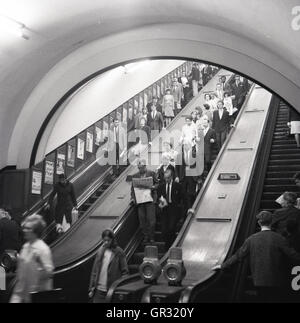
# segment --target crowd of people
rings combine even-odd
[[[168,139],[164,142],[160,166],[154,171],[148,169],[146,160],[139,158],[137,164],[138,172],[132,176],[131,203],[135,205],[143,237],[144,244],[155,244],[156,219],[160,218],[161,230],[166,249],[170,248],[176,237],[177,226],[183,223],[188,210],[192,207],[212,165],[213,157],[213,147],[219,152],[245,100],[249,87],[247,80],[235,74],[233,82],[228,82],[225,75],[220,78],[215,90],[204,94],[203,106],[197,106],[193,112],[185,117],[185,124],[181,130],[180,145],[179,151]],[[293,262],[300,262],[300,214],[295,193],[286,192],[282,195],[281,204],[282,208],[273,213],[262,211],[257,217],[261,232],[249,237],[239,251],[224,263],[213,268],[215,270],[230,268],[235,263],[249,256],[254,283],[262,300],[274,299],[286,284],[286,278],[283,266],[285,256]],[[40,239],[46,224],[40,215],[29,216],[22,225],[23,235],[19,226],[13,222],[5,210],[0,210],[0,256],[8,249],[21,250],[18,263],[17,282],[10,302],[30,302],[32,291],[51,290],[54,267],[50,248]],[[211,79],[213,74],[211,66],[207,65],[200,71],[196,63],[188,77],[184,72],[179,78],[174,79],[171,88],[167,89],[161,101],[156,96],[136,115],[134,125],[136,131],[142,131],[146,136],[139,136],[139,143],[145,148],[151,145],[151,131],[160,131],[169,125],[178,112],[184,107],[191,98],[197,96],[199,89]],[[118,245],[113,231],[107,229],[102,234],[103,245],[99,250],[95,260],[90,279],[89,296],[94,303],[105,302],[107,292],[114,281],[129,274],[125,253]],[[72,221],[72,211],[78,208],[73,185],[60,173],[59,181],[55,186],[47,205],[48,208],[57,194],[56,221],[60,227],[64,216],[70,225]],[[126,144],[119,120],[114,120],[108,143],[117,147],[118,159]],[[203,160],[204,172],[196,176],[189,176],[186,170],[193,169],[197,156],[197,145],[203,140],[204,151]],[[295,174],[295,184],[300,187],[300,174]],[[149,194],[141,196],[138,189]],[[26,243],[20,248],[25,239]]]

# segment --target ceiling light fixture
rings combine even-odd
[[[22,23],[16,21],[6,16],[0,15],[0,30],[5,31],[9,33],[13,34],[19,37],[21,37],[25,39],[29,39],[28,36],[26,36],[24,32],[26,28],[26,26]]]

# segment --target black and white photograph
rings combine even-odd
[[[204,318],[204,304],[269,304],[300,303],[300,0],[63,0],[0,0],[0,303],[73,303],[100,304],[98,319],[136,321],[176,318],[180,321]],[[224,312],[214,305],[208,317]]]

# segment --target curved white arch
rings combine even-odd
[[[213,28],[184,24],[164,24],[160,25],[152,25],[110,36],[88,44],[72,53],[61,61],[49,71],[30,95],[17,119],[9,146],[7,164],[15,165],[19,168],[28,168],[31,154],[35,139],[42,124],[53,107],[70,89],[96,71],[128,60],[159,56],[167,56],[186,57],[208,61],[234,69],[260,82],[285,99],[300,111],[300,77],[289,63],[266,49],[260,44],[251,41]]]

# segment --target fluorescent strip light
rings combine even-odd
[[[5,16],[1,16],[0,14],[0,30],[2,30],[15,35],[26,39],[24,32],[26,26],[25,25],[14,20]]]

